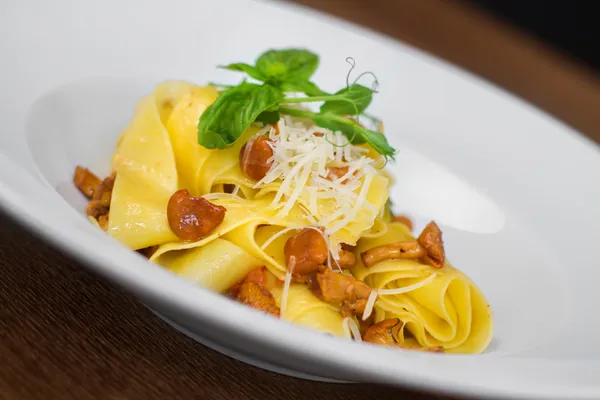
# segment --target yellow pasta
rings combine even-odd
[[[354,145],[340,132],[327,130],[303,117],[292,118],[294,113],[310,113],[299,108],[270,125],[256,122],[239,131],[239,138],[223,148],[207,148],[199,145],[199,122],[224,95],[212,86],[199,86],[183,81],[168,81],[160,84],[136,106],[132,120],[119,137],[111,163],[116,176],[112,186],[109,180],[92,188],[85,187],[85,176],[74,177],[74,181],[91,199],[87,212],[100,229],[97,217],[108,218],[107,233],[133,250],[141,250],[150,260],[199,285],[220,293],[227,293],[238,300],[290,322],[336,336],[358,339],[361,334],[356,323],[364,316],[363,335],[375,343],[377,323],[399,318],[403,325],[389,337],[384,336],[382,344],[411,349],[438,349],[458,353],[481,353],[490,343],[493,327],[491,311],[484,296],[471,280],[448,263],[434,268],[428,244],[415,239],[404,224],[394,222],[388,202],[389,189],[394,179],[383,167],[382,145],[370,142]],[[416,249],[415,257],[403,259],[384,258],[363,264],[362,257],[367,251],[398,242],[409,243]],[[243,116],[241,111],[225,123],[238,127]],[[372,312],[374,319],[365,319]]]
[[[173,150],[169,136],[162,122],[157,104],[162,100],[149,95],[141,100],[136,108],[136,112],[132,121],[122,134],[117,150],[113,157],[113,169],[117,175],[111,199],[111,214],[108,231],[112,236],[134,250],[177,240],[169,228],[166,215],[166,208],[169,198],[178,188],[177,172]]]
[[[405,334],[408,330],[420,345],[426,347],[441,346],[449,352],[466,353],[479,353],[487,347],[491,339],[493,326],[490,308],[480,290],[463,273],[448,265],[440,270],[412,260],[386,260],[366,269],[360,261],[353,271],[354,275],[376,289],[394,289],[406,287],[427,281],[426,285],[402,294],[380,295],[375,305],[377,322],[389,318],[398,318],[405,323],[397,338],[400,343],[404,343],[406,339]],[[413,239],[405,225],[398,223],[390,223],[388,233],[373,239],[365,238],[359,242],[358,253],[382,244]]]
[[[293,230],[277,237],[263,248],[263,245],[273,236],[286,228],[285,226],[269,225],[265,225],[257,221],[252,224],[246,224],[238,229],[233,230],[226,235],[227,239],[241,247],[254,256],[263,260],[265,264],[274,275],[283,280],[286,271],[283,248],[286,241],[294,234]],[[287,223],[292,227],[300,226],[298,223],[294,224],[294,221],[288,218]]]
[[[181,188],[186,188],[194,195],[199,195],[198,186],[198,177],[203,164],[213,151],[197,145],[197,126],[199,117],[206,108],[216,100],[218,93],[214,87],[205,87],[189,86],[186,91],[179,97],[179,101],[173,104],[173,108],[165,123],[174,151]]]
[[[130,248],[136,250],[165,243],[170,243],[178,241],[177,236],[171,231],[167,218],[166,209],[169,197],[160,191],[153,194],[145,190],[143,186],[139,186],[125,174],[119,174],[116,179],[111,200],[111,210],[108,229],[109,234]]]
[[[249,202],[242,199],[235,200],[225,197],[220,199],[214,200],[214,203],[221,205],[227,208],[227,212],[223,221],[210,235],[196,242],[187,242],[178,240],[174,240],[159,247],[152,257],[157,257],[166,252],[200,247],[220,237],[224,237],[233,230],[240,230],[249,225],[254,226],[267,222],[264,216],[261,215],[256,204],[249,204]],[[164,213],[166,219],[166,210]]]
[[[290,287],[285,310],[282,315],[283,319],[287,320],[305,327],[321,331],[335,336],[348,337],[343,328],[343,319],[339,312],[339,310],[327,303],[322,301],[315,297],[305,285],[294,284]],[[277,288],[272,291],[277,305],[281,307],[283,292],[282,288]]]
[[[372,210],[364,208],[359,209],[350,221],[338,231],[331,235],[332,244],[337,245],[343,243],[355,245],[357,241],[365,232],[370,230],[376,222],[376,217],[384,207],[387,200],[389,183],[388,178],[382,174],[377,174],[373,178],[366,195],[366,199],[372,206]],[[316,204],[315,211],[311,212],[316,218],[324,219],[339,211],[335,198],[319,200]],[[256,194],[255,198],[272,198],[274,193],[278,191],[278,184],[265,186]],[[306,192],[299,199],[299,205],[306,210],[311,210],[311,203]],[[339,218],[322,224],[326,228],[332,228],[344,218],[347,214],[340,214]],[[363,186],[361,186],[354,192],[358,195]]]
[[[152,259],[173,272],[202,286],[222,293],[241,280],[253,269],[262,265],[262,261],[250,255],[237,246],[226,240],[217,238],[204,245],[187,249],[165,252]]]
[[[203,163],[197,179],[198,192],[201,194],[210,193],[212,188],[216,184],[225,184],[242,185],[250,187],[254,184],[242,175],[238,168],[238,174],[232,176],[236,171],[235,167],[239,165],[239,156],[240,150],[245,142],[258,133],[259,129],[255,127],[251,127],[245,132],[240,141],[230,148],[212,152]]]
[[[153,94],[160,117],[163,124],[166,125],[176,105],[186,96],[200,88],[186,81],[166,81],[158,84],[154,89]],[[207,104],[211,103],[217,98],[217,93],[215,89],[211,87],[202,88],[200,95],[201,98],[203,93],[207,98],[208,96]],[[203,108],[200,113],[205,110]]]

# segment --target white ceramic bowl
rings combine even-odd
[[[0,200],[3,208],[53,243],[80,258],[84,264],[137,295],[144,303],[202,342],[226,354],[277,371],[310,378],[389,383],[477,397],[600,398],[600,317],[598,313],[600,268],[596,250],[600,217],[600,153],[597,147],[566,126],[534,108],[456,68],[375,33],[291,5],[237,0],[213,2],[188,0],[164,1],[144,0],[88,2],[13,2],[0,12],[0,50],[3,55],[0,100],[3,133],[0,138]],[[442,225],[450,259],[479,285],[491,303],[495,318],[495,338],[487,353],[477,356],[440,355],[376,347],[333,338],[274,319],[190,283],[144,260],[91,225],[83,215],[84,201],[70,182],[74,166],[81,163],[102,174],[107,172],[116,137],[132,115],[134,103],[163,79],[236,82],[238,76],[215,68],[220,63],[251,60],[268,47],[304,46],[321,54],[322,63],[315,79],[328,90],[345,83],[347,55],[356,58],[358,69],[375,71],[382,86],[372,111],[383,117],[391,143],[400,149],[397,164],[391,167],[399,180],[392,192],[394,202],[423,222],[433,218]]]

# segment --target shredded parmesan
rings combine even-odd
[[[349,317],[345,317],[342,321],[342,325],[344,332],[348,337],[352,337],[358,342],[362,342],[362,339],[358,325],[354,319]]]
[[[433,273],[427,278],[418,283],[400,288],[390,289],[379,289],[378,291],[379,295],[393,295],[405,293],[415,290],[424,286],[428,284],[433,281],[436,277],[438,273]]]
[[[373,165],[375,161],[367,156],[368,149],[354,145],[340,132],[334,132],[300,120],[285,116],[278,122],[277,131],[271,126],[264,127],[258,134],[267,134],[270,138],[269,145],[273,151],[271,167],[265,176],[255,184],[253,188],[259,188],[267,184],[278,182],[278,188],[269,207],[277,211],[276,218],[282,218],[296,205],[304,205],[313,220],[312,224],[327,228],[327,236],[332,235],[352,222],[360,211],[364,209],[375,216],[379,210],[366,199],[373,177],[377,172]],[[334,210],[327,215],[321,215],[319,208],[319,200],[332,199],[335,205]],[[347,172],[339,178],[328,179],[330,167],[347,168]]]
[[[345,317],[342,321],[342,326],[344,333],[347,337],[352,338],[352,335],[347,320],[351,318]]]
[[[335,232],[347,225],[354,220],[357,213],[358,213],[365,203],[367,194],[371,184],[373,177],[372,173],[371,175],[366,175],[365,180],[362,186],[361,191],[354,205],[351,209],[344,213],[345,217],[333,227],[328,230],[330,234]]]
[[[337,261],[338,259],[339,261],[340,257],[339,253],[341,249],[341,245],[339,244],[334,245],[330,246],[330,252],[333,259]]]
[[[286,273],[282,295],[280,307],[280,318],[283,318],[284,316],[287,305],[287,301],[289,294],[293,270],[295,266],[296,261],[294,256],[290,256],[290,263],[289,268]]]
[[[415,290],[428,284],[436,278],[437,273],[430,274],[430,276],[418,283],[400,288],[372,290],[367,300],[364,311],[362,317],[363,321],[369,318],[373,312],[374,306],[379,295],[395,295],[409,292]]]
[[[227,198],[238,201],[242,200],[240,196],[235,195],[232,193],[209,193],[201,196],[207,200],[217,200],[223,198]]]
[[[300,229],[302,228],[297,227],[293,226],[295,227],[291,227],[283,229],[274,234],[260,246],[260,250],[264,250],[275,240],[286,233],[295,230]]]
[[[377,299],[378,293],[377,291],[372,289],[367,300],[367,302],[365,306],[365,309],[363,313],[362,318],[363,321],[369,318],[371,315],[374,308],[375,303]]]
[[[300,207],[305,213],[304,218],[305,218],[313,225],[317,225],[317,221],[315,218],[308,209],[301,204],[300,203]]]

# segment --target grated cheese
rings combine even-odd
[[[286,273],[282,295],[280,307],[280,318],[283,319],[287,305],[287,301],[291,284],[292,275],[295,264],[295,258],[293,255],[290,259],[290,264],[289,268]]]
[[[317,225],[317,221],[313,215],[304,205],[300,204],[299,205],[299,206],[305,214],[304,213],[303,218],[307,219],[312,225]]]
[[[377,290],[372,289],[366,303],[364,313],[363,311],[362,319],[363,321],[369,318],[372,313],[378,294]]]
[[[260,250],[264,250],[275,240],[279,237],[290,231],[300,229],[302,229],[295,226],[293,227],[289,227],[281,230],[271,236],[260,246]]]
[[[339,244],[333,245],[335,246],[330,245],[329,248],[330,253],[334,260],[336,260],[336,264],[337,264],[337,260],[341,259],[339,253],[341,249],[341,245]],[[342,270],[341,269],[338,263],[338,269]]]
[[[362,342],[362,339],[358,325],[354,319],[349,317],[345,317],[342,321],[342,325],[344,332],[348,337],[352,337],[358,342]]]
[[[351,209],[344,213],[344,218],[331,228],[328,230],[330,234],[331,233],[335,232],[344,227],[354,220],[357,214],[366,202],[366,196],[370,187],[373,177],[372,173],[371,175],[366,175],[365,180],[362,186],[361,191],[354,205]]]
[[[379,295],[393,295],[405,293],[415,290],[424,286],[428,284],[436,278],[437,273],[432,273],[429,277],[418,283],[400,288],[390,289],[379,289],[378,291]]]
[[[377,299],[379,295],[394,295],[406,293],[417,289],[426,285],[435,279],[438,273],[434,273],[422,281],[412,285],[406,286],[401,288],[389,289],[381,289],[377,290],[373,289],[368,297],[362,317],[363,321],[369,318],[372,313]]]
[[[376,170],[374,166],[374,160],[366,156],[370,150],[349,143],[348,139],[340,132],[334,132],[289,116],[284,116],[277,124],[277,131],[271,126],[265,126],[258,134],[267,134],[270,139],[269,145],[273,151],[271,167],[265,176],[255,184],[254,189],[278,181],[280,184],[270,205],[273,210],[277,210],[276,218],[282,218],[295,206],[304,202],[316,225],[326,227],[328,237],[350,224],[362,208],[373,215],[379,211],[367,201],[366,197]],[[328,199],[335,201],[335,211],[327,215],[320,215],[318,201]],[[327,178],[330,166],[345,167],[349,170],[341,177],[331,180]]]
[[[231,193],[224,193],[218,192],[220,193],[209,193],[202,196],[205,199],[210,201],[213,200],[217,200],[223,198],[228,198],[233,200],[240,201],[242,200],[242,198],[236,194]]]

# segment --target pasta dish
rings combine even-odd
[[[162,82],[137,104],[132,119],[119,138],[112,159],[112,174],[103,180],[81,165],[76,168],[73,182],[89,200],[86,212],[91,220],[119,242],[174,273],[274,317],[340,337],[398,348],[451,353],[482,353],[491,341],[493,326],[492,315],[485,297],[469,278],[449,264],[439,226],[432,221],[420,232],[414,234],[411,219],[392,213],[388,196],[394,178],[384,168],[396,153],[385,137],[382,123],[365,112],[377,90],[348,80],[338,92],[327,93],[311,80],[320,58],[307,50],[285,49],[265,51],[253,65],[240,62],[221,67],[246,75],[237,86],[213,84],[201,86],[181,81]]]

